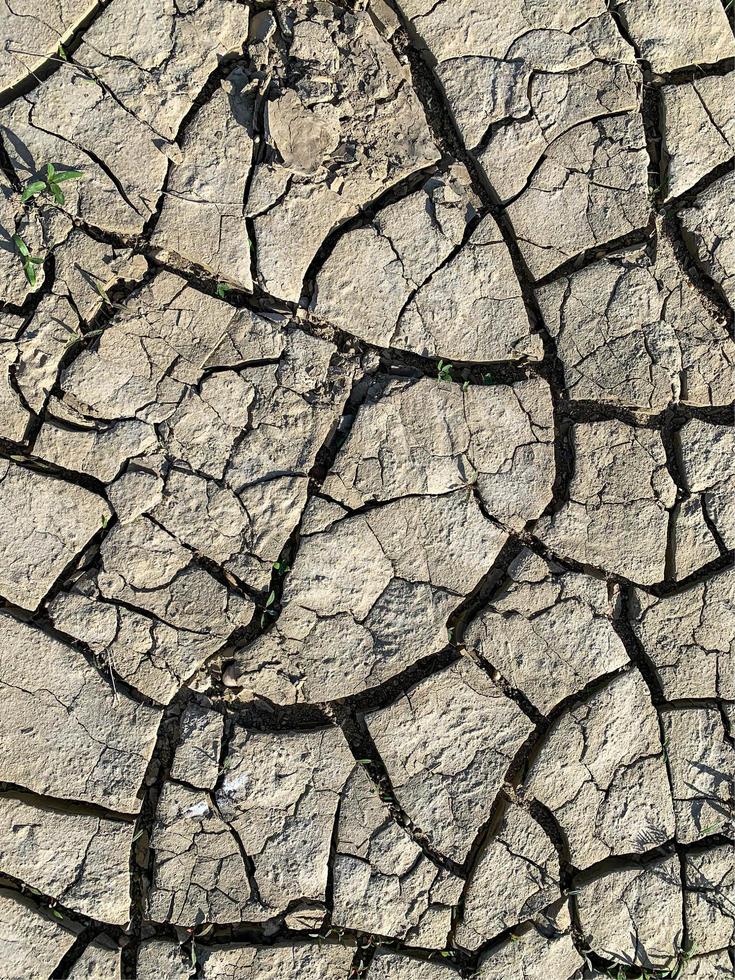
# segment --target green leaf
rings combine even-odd
[[[54,199],[57,204],[62,205],[65,203],[65,197],[63,193],[56,183],[54,182],[49,185]]]
[[[275,601],[276,596],[274,591],[271,591],[266,601],[265,606],[266,609],[273,605]]]
[[[24,270],[27,280],[32,287],[35,287],[37,281],[37,277],[35,267],[31,262],[27,261],[23,265]]]
[[[20,236],[16,234],[13,237],[13,241],[17,249],[21,256],[28,257],[30,254],[28,247]]]
[[[65,61],[68,61],[68,57],[64,48],[60,42],[57,49],[58,57]]]
[[[46,167],[47,177],[47,182],[50,183],[53,181],[55,173],[55,168],[53,164],[49,162]]]
[[[216,290],[216,294],[219,298],[224,299],[226,295],[230,290],[230,286],[223,282],[218,282]]]
[[[83,172],[78,170],[67,170],[55,174],[54,181],[56,183],[68,180],[77,179],[81,178],[83,176]]]
[[[44,258],[39,256],[33,256],[29,255],[27,261],[28,261],[36,265],[42,265],[44,261]]]
[[[36,195],[45,190],[45,182],[41,181],[35,181],[27,185],[21,196],[21,202],[24,203]]]

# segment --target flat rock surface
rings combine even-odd
[[[735,252],[732,8],[723,0],[51,0],[0,1],[0,980],[574,980],[733,976],[735,948]]]

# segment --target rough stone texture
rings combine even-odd
[[[508,809],[491,841],[485,844],[471,873],[464,894],[464,913],[456,932],[456,943],[470,950],[475,950],[504,931],[538,912],[556,898],[559,890],[558,854],[546,833],[527,811],[517,807]]]
[[[617,420],[572,425],[571,437],[575,466],[569,489],[569,498],[553,516],[541,518],[534,532],[555,554],[619,574],[645,586],[664,579],[669,517],[668,510],[675,503],[675,486],[667,470],[664,448],[660,435],[656,431],[631,427]]]
[[[518,530],[541,513],[550,500],[554,473],[552,405],[548,386],[536,379],[511,386],[469,386],[465,391],[460,385],[422,379],[416,382],[391,381],[377,382],[361,407],[349,435],[323,485],[323,492],[349,509],[357,509],[370,503],[394,500],[404,496],[444,494],[461,487],[475,487],[487,512],[504,524]]]
[[[199,956],[202,980],[234,980],[238,978],[245,980],[345,980],[348,974],[353,955],[353,949],[332,945],[317,945],[280,946],[260,948],[252,946],[233,946],[214,949],[201,948]]]
[[[512,976],[524,980],[541,980],[552,977],[559,980],[575,980],[584,961],[574,947],[570,931],[571,925],[568,912],[563,906],[558,913],[543,921],[539,926],[532,925],[516,933],[499,947],[481,958],[477,975],[480,980],[500,980]]]
[[[357,767],[347,781],[341,803],[337,832],[332,921],[336,925],[400,939],[412,945],[430,948],[443,948],[446,944],[451,922],[452,907],[457,904],[463,885],[462,880],[432,863],[406,831],[397,824],[379,798],[378,792],[363,768]]]
[[[74,911],[116,924],[128,923],[130,902],[128,878],[128,867],[133,825],[86,815],[41,809],[29,800],[0,797],[0,865],[4,872],[26,880],[29,885]]]
[[[620,10],[628,30],[642,57],[648,61],[655,72],[663,73],[686,67],[708,65],[735,55],[735,45],[724,9],[716,0],[697,0],[696,4],[668,3],[664,0],[622,0]]]
[[[169,941],[159,940],[151,940],[140,944],[138,950],[136,967],[137,971],[137,980],[161,980],[165,977],[169,980],[188,980],[194,975],[195,965],[191,963],[191,958],[186,956],[186,951]]]
[[[581,928],[593,951],[616,963],[628,964],[648,970],[670,968],[674,965],[682,930],[682,908],[681,883],[678,857],[675,855],[643,866],[617,869],[581,887],[577,898]]]
[[[687,855],[684,863],[685,905],[688,933],[699,954],[735,947],[735,910],[732,905],[735,894],[735,864],[733,860],[733,844],[726,844],[705,852],[693,852]]]
[[[692,206],[682,211],[680,217],[685,233],[692,238],[696,256],[707,273],[719,284],[731,307],[735,307],[735,232],[732,215],[735,208],[735,173],[728,173],[697,196]]]
[[[524,548],[508,568],[507,575],[489,603],[467,627],[464,637],[465,645],[498,671],[513,689],[519,690],[540,712],[547,714],[558,704],[600,676],[614,671],[629,663],[626,650],[611,621],[618,598],[602,579],[567,572]]]
[[[3,459],[0,463],[0,551],[2,570],[0,574],[0,594],[7,600],[29,610],[34,610],[66,567],[101,528],[110,515],[110,510],[103,498],[78,486],[56,479]]]
[[[478,218],[465,169],[457,168],[431,178],[420,190],[380,210],[371,223],[344,232],[317,274],[315,294],[311,306],[316,316],[379,346],[408,350],[421,355],[482,361],[540,358],[542,351],[541,339],[532,333],[510,257],[493,217]]]
[[[657,718],[647,687],[637,671],[631,670],[591,696],[582,706],[572,708],[554,723],[536,759],[532,763],[522,792],[527,798],[537,800],[551,810],[567,838],[573,864],[581,869],[610,856],[645,852],[673,838],[674,816]],[[621,719],[635,719],[635,727],[622,723]]]
[[[504,696],[481,669],[465,658],[407,690],[406,696],[390,706],[366,715],[367,728],[385,766],[398,801],[415,825],[423,831],[435,849],[460,863],[465,859],[480,828],[486,820],[513,756],[532,729],[532,724],[512,701]]]
[[[457,972],[450,967],[438,962],[420,961],[386,951],[381,950],[375,955],[365,976],[370,980],[456,980]]]
[[[694,698],[718,698],[735,701],[735,571],[727,570],[685,590],[664,598],[657,599],[640,590],[636,591],[632,606],[633,626],[647,656],[654,666],[667,700]]]
[[[702,706],[664,711],[662,717],[666,741],[666,751],[671,774],[677,838],[686,844],[719,832],[732,833],[735,822],[735,747],[733,743],[731,725],[717,707]]]
[[[663,87],[663,137],[662,150],[665,167],[665,191],[667,197],[676,197],[688,190],[717,166],[732,160],[735,155],[735,125],[730,108],[735,97],[735,72],[728,75],[697,79],[690,84]]]
[[[118,692],[86,661],[82,654],[48,635],[4,613],[0,615],[4,649],[0,677],[4,707],[0,719],[0,779],[58,798],[84,800],[124,812],[136,812],[139,808],[138,790],[154,745],[160,713]]]
[[[257,280],[267,293],[298,302],[308,266],[329,232],[401,180],[440,158],[410,81],[409,69],[400,63],[368,11],[347,12],[327,2],[315,9],[296,1],[284,3],[280,23],[285,26],[260,45],[262,67],[253,74],[260,79],[265,120],[265,151],[262,159],[254,166],[247,194],[246,215],[251,223]]]
[[[663,411],[671,402],[705,406],[725,404],[735,401],[735,345],[720,319],[715,318],[678,264],[664,230],[658,230],[656,262],[651,264],[642,249],[595,263],[538,291],[538,300],[547,326],[556,340],[558,353],[563,363],[566,389],[570,399],[601,401],[650,412]]]
[[[0,980],[121,980],[345,980],[358,973],[374,980],[564,980],[637,974],[659,980],[685,969],[702,980],[734,974],[735,699],[735,462],[732,35],[722,0],[324,0],[0,0],[0,878]]]
[[[638,114],[628,113],[578,125],[560,137],[549,146],[524,190],[509,204],[506,211],[516,234],[521,252],[533,277],[540,279],[579,253],[645,227],[650,217],[647,184],[648,158],[643,127]]]
[[[1,889],[0,894],[0,967],[4,980],[46,980],[56,968],[64,955],[75,942],[75,934],[50,916],[43,915],[17,892]]]
[[[682,475],[685,489],[699,499],[703,510],[708,516],[709,522],[726,548],[735,547],[735,455],[735,430],[731,426],[715,425],[695,419],[687,422],[678,433],[677,446],[680,455]]]
[[[115,980],[121,973],[121,950],[110,943],[99,941],[93,941],[85,949],[79,959],[75,962],[68,975],[69,980]]]
[[[379,684],[421,658],[447,645],[446,620],[476,584],[505,541],[505,535],[487,520],[466,490],[443,496],[407,497],[360,514],[339,519],[323,530],[304,535],[294,566],[287,576],[282,600],[283,610],[274,627],[236,657],[242,683],[264,697],[282,703],[332,700]]]

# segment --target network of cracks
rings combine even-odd
[[[0,979],[401,980],[731,977],[735,969],[735,124],[735,40],[721,0],[389,0],[241,2],[237,0],[4,0],[0,7],[0,695]]]

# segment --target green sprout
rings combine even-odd
[[[31,255],[28,247],[20,235],[16,234],[13,239],[17,251],[21,258],[25,275],[31,287],[35,287],[37,280],[36,266],[42,264],[44,260],[40,257]]]
[[[437,366],[437,380],[440,382],[451,382],[453,379],[452,375],[453,367],[452,363],[446,363],[440,360]]]
[[[224,282],[218,282],[216,289],[216,295],[221,299],[225,299],[226,295],[232,289],[229,285]]]
[[[43,193],[49,193],[57,204],[61,205],[65,204],[65,197],[59,185],[65,181],[78,179],[83,176],[83,172],[78,170],[68,170],[57,172],[53,164],[47,162],[45,178],[30,182],[25,188],[21,196],[21,201],[24,203],[36,196]]]

